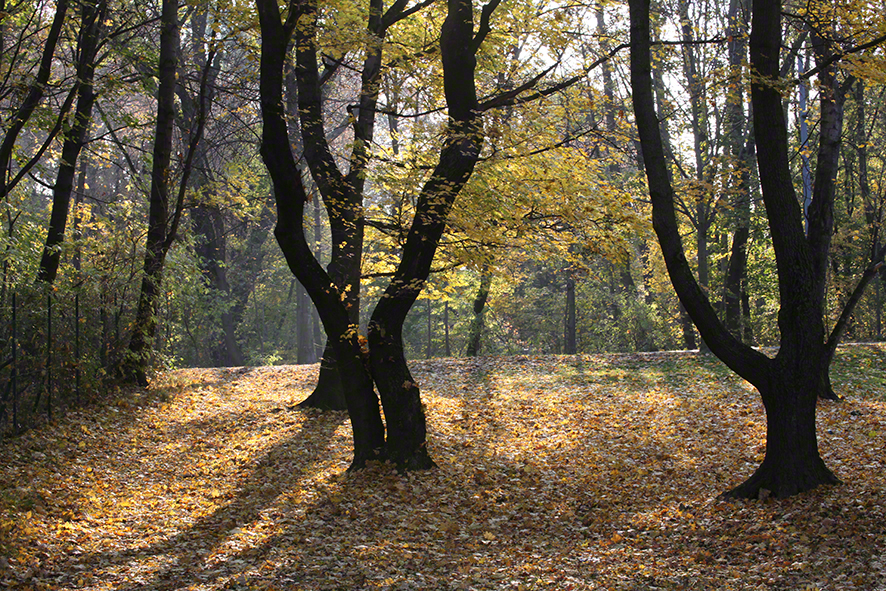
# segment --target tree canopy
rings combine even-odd
[[[407,363],[425,357],[693,350],[711,352],[760,391],[768,413],[768,453],[756,475],[731,495],[789,495],[837,479],[819,458],[814,421],[817,400],[843,396],[830,382],[829,368],[839,341],[882,341],[886,280],[883,222],[884,24],[874,6],[864,2],[701,3],[688,1],[566,3],[555,0],[411,0],[122,3],[116,0],[28,0],[0,5],[0,311],[0,429],[13,433],[120,380],[144,384],[163,368],[323,362],[308,407],[348,409],[354,431],[354,466],[388,458],[404,470],[432,467],[420,388]]]

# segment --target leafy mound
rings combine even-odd
[[[886,566],[882,444],[886,421],[884,347],[842,347],[833,373],[836,390],[847,396],[846,402],[819,404],[820,447],[827,463],[846,483],[782,501],[723,502],[715,497],[749,475],[763,456],[765,422],[757,393],[709,356],[685,353],[559,357],[523,357],[434,360],[413,364],[428,410],[431,452],[439,469],[401,477],[382,464],[354,474],[344,472],[349,462],[350,430],[346,414],[296,409],[315,381],[317,366],[184,370],[161,377],[147,392],[134,392],[107,408],[86,410],[0,446],[0,587],[27,589],[639,589],[870,589],[886,584]]]

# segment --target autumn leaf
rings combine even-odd
[[[690,353],[518,357],[432,360],[411,364],[428,412],[430,451],[439,468],[402,476],[385,463],[349,474],[351,432],[346,413],[300,410],[295,404],[311,392],[318,366],[253,368],[243,376],[227,369],[184,370],[168,374],[149,391],[126,394],[127,407],[89,408],[0,444],[0,587],[14,589],[198,588],[203,589],[576,589],[874,589],[886,585],[886,493],[880,483],[886,404],[882,382],[842,370],[842,355],[853,354],[852,364],[883,358],[886,346],[842,347],[835,362],[834,386],[849,393],[844,403],[821,402],[818,411],[821,454],[846,483],[782,500],[724,502],[716,496],[753,471],[766,430],[760,396],[709,356]]]

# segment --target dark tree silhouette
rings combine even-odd
[[[649,0],[631,0],[631,78],[634,108],[653,209],[653,223],[675,291],[713,353],[760,392],[767,414],[767,443],[764,461],[749,479],[724,495],[732,497],[756,498],[764,488],[777,497],[785,497],[825,484],[840,482],[820,458],[815,427],[816,401],[828,389],[827,367],[842,329],[838,324],[828,338],[823,324],[826,269],[832,229],[836,171],[842,125],[842,101],[846,89],[837,82],[825,39],[816,40],[820,94],[820,140],[812,205],[809,210],[808,232],[804,232],[803,213],[794,191],[789,165],[788,134],[782,103],[779,57],[781,45],[781,1],[754,0],[750,52],[753,71],[752,92],[753,121],[761,188],[776,258],[780,298],[779,325],[781,336],[779,353],[772,359],[744,344],[722,324],[687,262],[680,236],[652,90],[650,47]],[[847,309],[855,303],[850,299]]]

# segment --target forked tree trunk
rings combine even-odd
[[[750,60],[758,74],[751,87],[761,186],[777,263],[780,298],[779,324],[782,345],[774,360],[744,344],[722,324],[689,265],[681,241],[674,203],[674,192],[670,182],[652,93],[649,18],[649,0],[631,0],[631,77],[634,107],[653,210],[653,224],[671,280],[679,297],[712,351],[729,367],[759,389],[767,412],[767,451],[763,463],[750,479],[724,495],[750,499],[767,490],[777,497],[785,497],[825,484],[837,483],[836,477],[825,467],[817,447],[815,416],[816,400],[823,389],[832,342],[825,343],[823,316],[824,275],[833,218],[833,160],[821,157],[839,146],[840,106],[822,92],[822,136],[814,202],[810,210],[809,232],[804,234],[802,215],[794,193],[788,158],[787,132],[778,88],[781,8],[780,1],[754,0]]]
[[[283,103],[283,66],[296,23],[292,18],[283,23],[277,0],[257,0],[261,31],[261,55],[260,78],[261,110],[263,120],[261,154],[273,181],[278,217],[275,235],[291,271],[307,290],[316,305],[337,358],[353,433],[354,457],[350,468],[360,468],[369,460],[384,457],[384,427],[377,398],[373,389],[372,379],[363,362],[357,333],[352,329],[349,313],[343,302],[343,295],[314,256],[305,236],[304,223],[305,203],[309,200],[289,142]]]
[[[398,318],[406,313],[412,304],[404,302],[397,306],[397,317],[381,325],[377,321],[370,325],[369,337],[372,365],[372,376],[380,393],[385,412],[387,434],[386,457],[401,470],[422,470],[436,466],[428,453],[426,442],[426,419],[420,398],[419,388],[407,366],[402,344],[402,322]]]
[[[300,15],[300,24],[295,30],[298,110],[304,156],[326,208],[331,238],[331,252],[327,272],[334,283],[341,291],[353,326],[359,324],[361,270],[365,223],[363,208],[363,197],[370,146],[373,140],[382,60],[383,40],[388,28],[402,16],[406,2],[398,2],[384,13],[382,0],[370,0],[367,28],[367,45],[362,67],[359,99],[352,125],[354,136],[347,174],[341,172],[333,156],[323,119],[323,95],[319,76],[316,37],[320,8],[317,0],[303,0],[294,4]],[[343,382],[335,376],[335,358],[325,356],[333,350],[327,345],[317,386],[311,395],[300,405],[321,408],[337,408],[345,394],[341,389]],[[327,327],[328,340],[338,339],[339,335],[330,334]]]
[[[735,498],[757,498],[763,489],[778,498],[784,498],[816,487],[821,484],[836,484],[840,482],[822,460],[818,448],[815,419],[817,399],[824,392],[826,372],[809,371],[815,367],[814,359],[802,358],[788,354],[792,359],[777,358],[768,372],[765,382],[756,385],[761,395],[766,411],[767,428],[765,456],[761,464],[750,478],[723,496]]]

